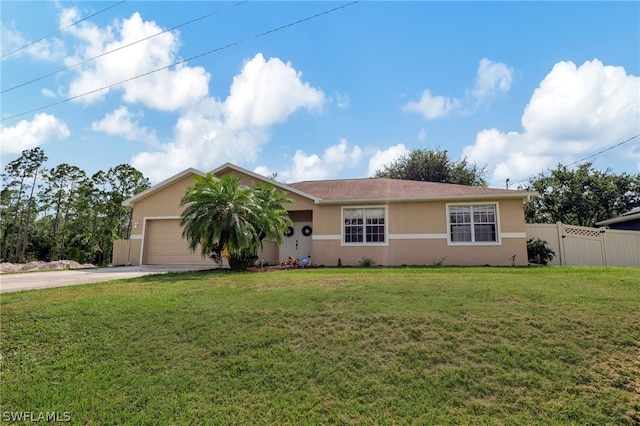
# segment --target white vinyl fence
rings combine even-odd
[[[536,237],[547,242],[547,246],[553,250],[556,256],[549,264],[554,265],[583,265],[606,266],[635,266],[640,267],[640,231],[625,231],[602,228],[593,228],[568,225],[559,222],[555,224],[526,224],[527,239]]]

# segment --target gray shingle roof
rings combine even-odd
[[[519,197],[524,197],[535,194],[530,192],[441,183],[402,180],[383,178],[370,178],[364,179],[327,180],[323,181],[306,181],[287,184],[289,186],[317,197],[325,201],[332,200],[400,199],[454,198],[477,197],[483,198],[493,196],[498,198]]]

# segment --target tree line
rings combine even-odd
[[[128,238],[130,233],[130,210],[121,205],[122,201],[150,187],[150,182],[140,171],[125,163],[103,171],[99,171],[90,176],[76,166],[64,163],[51,168],[45,167],[47,157],[41,148],[37,147],[23,152],[20,157],[6,165],[2,174],[2,188],[0,192],[0,261],[21,263],[33,260],[51,261],[64,259],[100,265],[110,264],[114,239]]]
[[[572,169],[560,164],[548,174],[540,174],[529,182],[525,189],[538,192],[538,196],[529,203],[525,212],[527,223],[555,223],[559,221],[566,224],[589,227],[594,227],[596,223],[620,215],[640,206],[640,174],[631,174],[627,173],[615,174],[609,169],[602,171],[593,167],[592,163],[586,162]]]

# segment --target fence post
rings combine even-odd
[[[607,255],[606,238],[606,228],[602,227],[600,229],[599,227],[600,236],[603,261],[604,266],[609,266],[608,263]]]
[[[560,265],[562,266],[566,265],[565,253],[564,246],[564,230],[563,223],[559,221],[557,222],[556,222],[558,234],[559,248],[559,255],[558,253]]]

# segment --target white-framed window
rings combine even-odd
[[[343,244],[368,245],[366,244],[379,245],[387,245],[386,226],[386,208],[382,207],[359,207],[357,208],[343,208]]]
[[[497,204],[488,204],[474,205],[448,205],[448,234],[450,243],[455,244],[495,244],[499,243],[498,227],[498,219]]]

